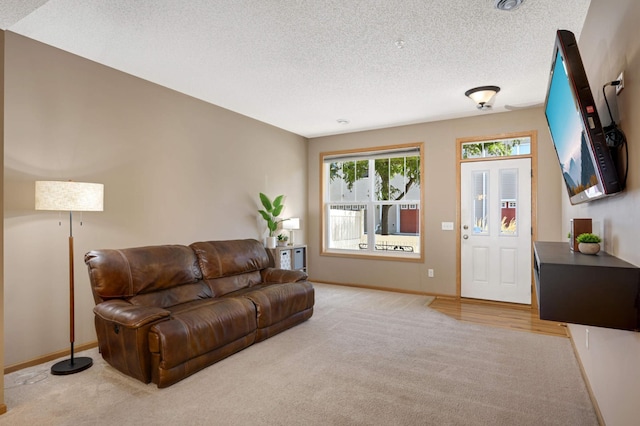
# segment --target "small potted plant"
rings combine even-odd
[[[589,254],[596,255],[600,250],[600,246],[601,238],[597,235],[590,233],[584,233],[579,235],[576,239],[578,243],[578,248],[581,253],[585,254]]]
[[[288,240],[288,236],[284,234],[280,234],[277,236],[277,240],[278,246],[284,246],[286,245]]]

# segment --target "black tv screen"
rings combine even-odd
[[[574,34],[566,30],[558,30],[557,34],[545,104],[545,113],[552,140],[555,148],[571,203],[576,204],[600,198],[620,192],[621,187],[615,165],[611,156],[582,61]]]

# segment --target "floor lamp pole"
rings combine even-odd
[[[93,360],[89,357],[74,357],[75,326],[74,321],[74,249],[72,224],[73,216],[71,210],[69,213],[69,261],[69,270],[70,318],[70,359],[64,360],[54,364],[51,368],[51,373],[55,375],[64,375],[76,373],[87,369],[92,366]]]

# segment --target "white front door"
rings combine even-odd
[[[525,304],[531,304],[531,158],[518,158],[514,159],[467,162],[461,163],[460,199],[461,213],[461,297]]]

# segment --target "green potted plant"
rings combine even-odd
[[[598,235],[590,233],[582,233],[575,238],[578,243],[578,248],[581,253],[596,255],[600,250],[600,245],[601,239]]]
[[[287,235],[283,234],[279,234],[277,237],[277,240],[278,246],[285,246],[289,238]]]
[[[283,221],[278,218],[284,208],[283,201],[285,195],[279,195],[272,201],[268,196],[263,193],[259,193],[259,195],[263,209],[258,210],[260,214],[267,223],[267,227],[269,231],[269,235],[267,238],[267,248],[276,248],[276,238],[275,233],[279,223]]]

